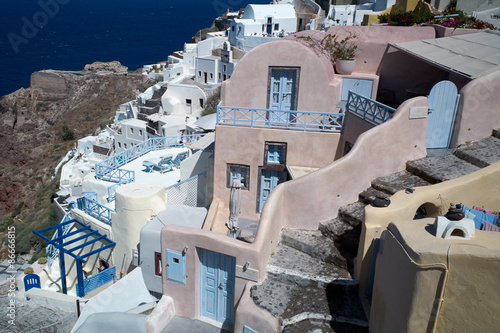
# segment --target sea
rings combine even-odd
[[[268,4],[271,0],[0,0],[0,96],[8,94],[22,87],[29,88],[31,72],[45,69],[66,70],[82,70],[85,65],[97,61],[110,61],[117,60],[131,70],[135,70],[145,65],[167,60],[168,55],[175,51],[182,50],[185,43],[189,43],[198,30],[209,27],[215,18],[228,10],[233,11],[244,7],[248,4]]]

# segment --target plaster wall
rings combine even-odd
[[[206,96],[202,89],[195,85],[175,84],[169,84],[169,87],[161,99],[163,108],[166,113],[169,114],[195,115],[200,113],[202,109],[199,99],[203,100],[203,105],[206,105]],[[187,104],[187,100],[191,99],[191,105],[190,110]]]
[[[433,218],[416,221],[397,221],[389,225],[382,238],[382,250],[377,257],[374,291],[370,317],[370,332],[411,332],[415,331],[450,332],[454,331],[475,332],[495,332],[500,322],[495,309],[500,299],[500,293],[497,288],[498,276],[494,273],[500,269],[500,233],[476,230],[476,236],[469,240],[436,238],[429,230],[429,224],[433,224]]]
[[[253,269],[258,271],[258,278],[261,282],[265,276],[265,266],[260,266],[258,247],[254,244],[250,244],[222,235],[209,231],[178,226],[167,225],[162,230],[161,236],[162,254],[164,254],[167,249],[180,252],[187,246],[188,250],[185,256],[185,274],[186,283],[184,284],[166,279],[166,272],[163,273],[163,294],[172,297],[175,303],[176,315],[191,318],[196,318],[200,316],[200,281],[201,275],[200,250],[205,249],[231,256],[236,257],[236,265],[242,266],[249,262],[249,269]],[[245,285],[249,280],[237,276],[235,281],[234,300],[235,306],[243,293]],[[166,264],[164,256],[162,260],[164,268]]]
[[[365,216],[360,239],[355,269],[355,276],[360,282],[360,293],[364,294],[371,260],[373,239],[380,237],[382,231],[386,229],[391,221],[402,220],[412,220],[418,208],[423,205],[426,209],[430,217],[434,217],[445,214],[450,204],[460,202],[469,207],[475,206],[494,207],[500,207],[500,197],[497,192],[500,187],[500,163],[498,162],[490,166],[465,176],[438,184],[424,187],[419,187],[411,194],[407,194],[402,190],[391,197],[391,205],[385,208],[377,208],[370,206],[365,207]]]
[[[207,172],[209,169],[209,162],[213,157],[213,152],[207,151],[198,151],[183,161],[181,163],[180,173],[181,181],[183,181],[204,172]]]
[[[269,67],[293,67],[300,68],[300,75],[298,85],[298,93],[296,110],[326,112],[336,112],[335,106],[340,99],[340,81],[334,81],[334,72],[330,60],[322,55],[318,55],[302,42],[295,38],[293,39],[282,39],[260,45],[245,55],[240,61],[230,80],[223,82],[221,93],[222,106],[268,108],[268,89]]]
[[[128,183],[117,188],[115,202],[116,211],[111,213],[113,239],[117,244],[113,252],[113,262],[118,263],[122,262],[124,255],[126,256],[125,272],[127,272],[133,258],[132,249],[138,245],[140,241],[140,231],[151,219],[155,215],[166,208],[165,188],[161,185],[147,185],[135,183]]]
[[[258,190],[259,186],[259,167],[263,166],[265,150],[265,142],[278,142],[287,143],[286,165],[320,168],[332,163],[335,159],[341,134],[337,133],[306,132],[285,130],[246,128],[248,127],[218,125],[216,131],[214,177],[214,196],[220,199],[228,208],[230,190],[227,177],[227,164],[250,165],[249,190],[241,190],[241,215],[250,218],[256,218],[257,204],[260,194]],[[239,145],[235,148],[237,142],[244,143]]]
[[[206,83],[213,84],[218,83],[219,62],[218,59],[214,57],[208,58],[196,58],[196,81],[202,83]],[[205,82],[205,74],[207,78],[207,82]]]
[[[319,222],[336,217],[340,207],[356,201],[359,193],[370,186],[372,180],[378,177],[405,169],[405,165],[407,161],[420,158],[426,156],[426,118],[410,119],[409,115],[411,107],[428,107],[428,100],[424,97],[418,97],[405,102],[399,107],[391,120],[372,129],[360,135],[350,153],[342,158],[312,173],[294,180],[278,185],[277,188],[283,187],[284,198],[283,215],[284,226],[292,228],[316,229]],[[392,158],[380,158],[388,153],[389,146]],[[329,204],[324,204],[327,197]],[[270,197],[274,195],[275,188]]]
[[[460,90],[460,100],[458,108],[450,147],[455,147],[468,141],[476,140],[491,135],[492,129],[500,127],[500,93],[500,71],[496,71],[473,80]]]

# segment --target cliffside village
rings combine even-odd
[[[33,231],[47,246],[47,264],[34,264],[34,274],[17,276],[18,298],[52,300],[78,308],[79,317],[71,332],[116,331],[171,332],[178,318],[232,332],[448,332],[453,331],[494,332],[500,324],[496,311],[500,296],[497,285],[500,266],[500,237],[498,223],[500,176],[500,34],[494,30],[455,29],[436,25],[390,26],[376,23],[379,14],[425,7],[435,11],[445,9],[439,1],[387,0],[332,5],[310,0],[282,1],[266,5],[248,5],[243,12],[226,12],[227,31],[210,33],[199,43],[186,43],[183,50],[169,55],[167,61],[144,66],[143,76],[159,82],[117,109],[114,122],[98,135],[82,138],[56,170],[61,172],[60,187],[55,203],[64,218],[56,226]],[[328,36],[355,44],[355,63],[347,70],[320,48]],[[498,4],[459,0],[456,5],[498,25]],[[205,109],[221,95],[215,112],[204,116]]]

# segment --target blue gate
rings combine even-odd
[[[427,121],[427,148],[448,148],[451,139],[456,112],[458,105],[460,96],[457,91],[457,87],[450,81],[441,81],[433,87],[428,97],[429,101],[429,109]]]

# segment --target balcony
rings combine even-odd
[[[341,132],[344,118],[344,113],[328,113],[291,110],[290,111],[239,107],[231,107],[218,105],[217,110],[217,125],[230,125],[257,128],[268,128],[318,132]]]

